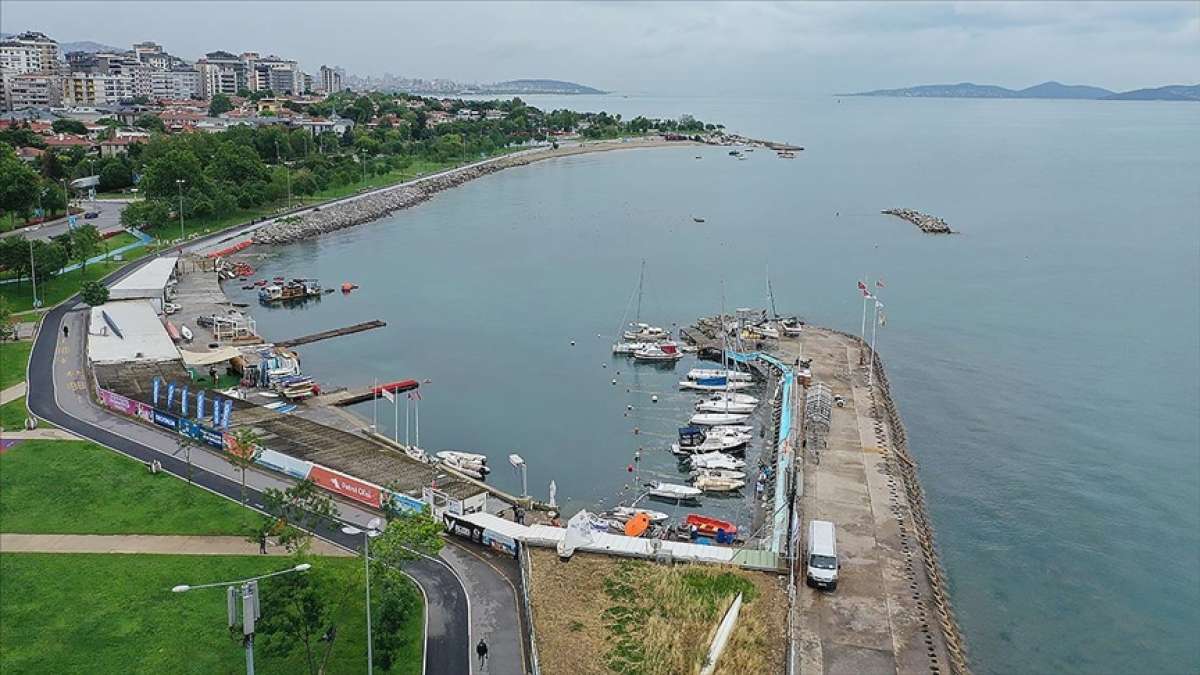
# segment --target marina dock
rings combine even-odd
[[[277,346],[286,348],[298,346],[336,337],[353,334],[386,326],[386,322],[378,319],[340,328],[328,330],[283,341],[277,342]]]

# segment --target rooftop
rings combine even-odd
[[[89,361],[93,363],[120,363],[134,361],[167,361],[180,359],[180,353],[168,335],[153,306],[147,300],[130,300],[105,303],[91,309],[87,346]]]

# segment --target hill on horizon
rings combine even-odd
[[[1183,101],[1200,100],[1199,85],[1170,85],[1156,88],[1140,89],[1118,93],[1104,88],[1087,85],[1069,85],[1054,81],[1049,81],[1023,89],[1016,90],[996,85],[983,85],[967,82],[951,84],[922,85],[904,88],[877,90],[836,95],[843,96],[958,98],[1053,99],[1104,100],[1164,100]]]
[[[508,93],[536,93],[559,94],[605,94],[609,92],[572,82],[549,79],[515,79],[482,86],[482,90],[487,92]]]

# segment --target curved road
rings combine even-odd
[[[403,569],[416,581],[427,599],[424,673],[452,675],[475,672],[513,674],[526,672],[516,590],[494,565],[456,552],[463,548],[451,543],[442,557],[417,559]],[[79,307],[77,295],[45,314],[29,360],[27,405],[33,414],[71,432],[145,463],[157,458],[167,472],[185,478],[188,464],[175,455],[178,437],[108,412],[92,402],[85,355],[87,307]],[[241,498],[238,472],[216,452],[196,447],[192,453],[192,480],[200,487],[238,502]],[[285,488],[292,483],[281,476],[251,469],[246,475],[248,505],[260,509],[266,488]],[[347,535],[335,528],[323,528],[315,532],[316,536],[352,551],[362,543],[360,537]],[[377,514],[337,501],[340,519],[361,526]],[[484,637],[490,645],[489,663],[479,668],[474,656],[475,638]],[[107,280],[112,282],[132,272],[141,264],[133,264]],[[70,338],[63,336],[63,326],[68,326]],[[473,603],[467,589],[478,596]]]

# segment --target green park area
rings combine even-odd
[[[32,346],[32,342],[26,341],[5,341],[0,343],[0,390],[13,386],[25,380],[26,366]]]
[[[122,672],[127,673],[238,673],[245,667],[240,635],[228,630],[223,587],[172,593],[175,585],[236,580],[290,568],[305,561],[312,569],[260,581],[262,616],[256,631],[255,660],[260,673],[362,673],[367,668],[362,558],[313,556],[303,548],[292,556],[57,553],[0,552],[0,673]],[[22,440],[0,454],[0,530],[7,534],[247,535],[269,518],[172,476],[151,473],[140,463],[89,442]],[[372,592],[377,673],[421,673],[424,619],[420,591],[402,574],[372,565]],[[333,642],[319,639],[333,628]]]

